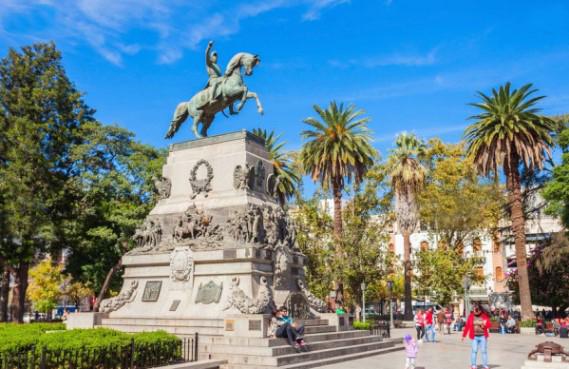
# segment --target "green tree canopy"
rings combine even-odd
[[[253,130],[253,134],[264,139],[266,148],[269,153],[269,160],[271,160],[273,165],[273,173],[275,176],[275,184],[276,182],[275,194],[278,199],[281,206],[285,204],[285,202],[296,194],[298,184],[300,180],[300,175],[294,169],[290,153],[285,152],[284,149],[285,142],[279,142],[280,135],[276,135],[274,131],[268,131],[264,129],[257,128]]]
[[[372,165],[377,154],[375,149],[371,146],[371,136],[367,126],[369,118],[363,117],[364,111],[356,109],[353,105],[345,106],[334,101],[325,110],[317,105],[313,106],[320,119],[310,117],[303,120],[310,128],[302,132],[302,137],[306,140],[301,153],[301,160],[304,171],[311,176],[314,181],[318,181],[324,190],[332,190],[334,201],[334,231],[337,238],[342,234],[341,198],[345,183],[355,179],[356,184],[362,180],[366,172]]]
[[[482,232],[495,230],[503,212],[503,199],[502,190],[496,183],[481,180],[470,157],[466,157],[463,144],[446,144],[438,139],[432,139],[428,144],[424,154],[424,160],[429,168],[424,187],[419,196],[421,222],[428,226],[437,239],[452,247],[464,245],[465,241],[474,239]]]

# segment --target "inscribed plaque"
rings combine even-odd
[[[156,302],[158,299],[160,294],[162,283],[162,281],[147,281],[145,285],[144,292],[143,291],[142,301],[145,302]]]

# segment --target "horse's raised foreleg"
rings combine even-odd
[[[237,112],[240,112],[242,109],[247,99],[248,94],[248,90],[246,86],[244,86],[243,89],[242,97],[240,102],[237,108]]]
[[[250,99],[254,98],[256,101],[257,108],[260,115],[261,113],[261,116],[264,112],[262,105],[258,96],[255,92],[248,92],[246,95],[246,99]]]

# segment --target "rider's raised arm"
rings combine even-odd
[[[209,41],[207,46],[205,55],[206,63],[207,66],[211,66],[212,64],[211,57],[210,53],[213,46],[213,41]]]

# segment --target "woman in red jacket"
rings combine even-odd
[[[471,360],[471,365],[472,369],[477,369],[477,354],[479,350],[481,351],[482,361],[484,369],[489,369],[488,363],[487,346],[487,342],[489,334],[489,329],[491,326],[490,320],[487,314],[483,311],[479,305],[474,305],[474,307],[468,318],[462,334],[462,339],[463,341],[467,334],[472,341]]]

